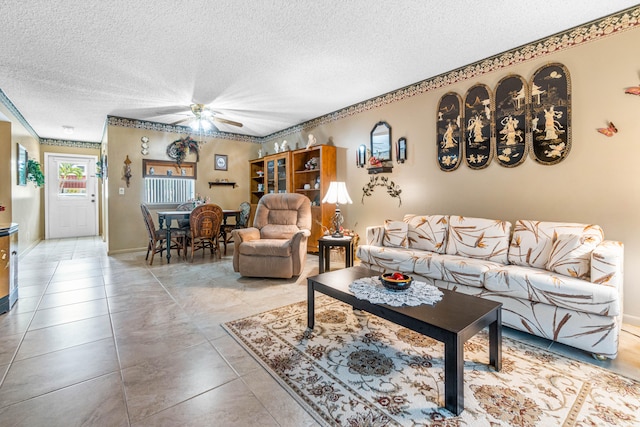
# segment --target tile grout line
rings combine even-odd
[[[31,317],[23,333],[19,343],[15,350],[1,379],[0,380],[0,387],[1,389],[15,361],[15,359],[22,345],[32,323],[38,311],[39,306],[42,301],[51,282],[51,279],[55,273],[59,266],[59,262],[57,262],[56,267],[49,278],[45,287],[40,296],[35,308],[32,313]]]

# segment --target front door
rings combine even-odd
[[[96,167],[97,157],[93,156],[66,155],[50,153],[45,153],[46,174],[45,181],[45,238],[49,239],[88,236],[95,236],[98,232],[98,221]]]

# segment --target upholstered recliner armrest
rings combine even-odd
[[[622,295],[623,283],[623,270],[624,246],[621,242],[605,240],[594,249],[591,255],[591,283],[600,284],[617,288],[621,296]]]
[[[234,234],[234,243],[236,240],[239,244],[244,241],[249,241],[253,240],[260,239],[260,232],[257,228],[249,227],[250,228],[235,229],[231,232]]]
[[[239,245],[243,242],[260,239],[260,232],[257,228],[249,227],[250,228],[234,229],[232,232],[234,245],[233,262],[233,267],[235,272],[239,271],[239,256],[240,252]]]
[[[291,239],[291,255],[293,263],[293,270],[295,275],[297,275],[302,271],[303,267],[306,257],[308,237],[311,235],[310,230],[302,229],[294,234]]]
[[[384,226],[368,226],[366,229],[366,241],[368,245],[379,246],[383,246],[384,230]]]

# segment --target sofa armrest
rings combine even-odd
[[[368,245],[379,246],[383,246],[384,230],[384,226],[368,226],[366,229],[366,241]]]
[[[591,255],[591,277],[590,279],[592,283],[610,286],[617,288],[621,295],[623,287],[623,270],[624,246],[621,242],[605,240],[594,249]]]

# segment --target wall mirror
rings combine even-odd
[[[392,145],[391,140],[391,127],[385,122],[381,121],[376,124],[371,132],[371,155],[383,162],[392,160],[391,153],[391,149]]]

